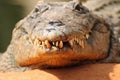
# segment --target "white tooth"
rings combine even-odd
[[[59,43],[57,40],[56,45],[57,48],[59,44]]]
[[[81,47],[82,43],[82,42],[83,41],[79,40],[79,44]]]
[[[85,46],[84,40],[79,40],[79,44],[83,49]]]
[[[81,47],[84,48],[85,46],[84,40],[81,40]]]
[[[76,38],[77,43],[79,43],[79,39]]]
[[[36,45],[36,40],[34,40],[34,45]]]
[[[69,42],[72,47],[74,43],[74,39],[73,39],[69,41]]]
[[[74,41],[76,41],[76,37],[74,37]]]
[[[39,47],[41,45],[37,44],[35,45]]]
[[[38,39],[35,39],[34,44],[35,45],[39,44],[38,43]]]
[[[59,46],[61,48],[63,48],[63,43],[64,42],[60,41]]]
[[[78,43],[79,43],[79,39],[77,38],[74,40]]]
[[[29,43],[32,44],[33,43],[31,39],[29,39]]]
[[[40,46],[40,41],[37,39],[35,39],[34,43],[36,46]]]
[[[53,45],[55,45],[55,42],[52,42]]]
[[[45,46],[45,42],[42,41],[42,45]]]
[[[88,39],[89,38],[89,34],[86,34],[86,38]]]
[[[45,45],[48,47],[46,48],[51,48],[51,45],[47,39],[45,42]]]

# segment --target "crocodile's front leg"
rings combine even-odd
[[[3,54],[1,52],[0,59],[0,72],[12,72],[10,71],[19,72],[24,71],[30,69],[27,67],[20,67],[18,63],[16,61],[13,54],[13,50],[11,49],[13,49],[11,45],[7,48],[9,49]]]

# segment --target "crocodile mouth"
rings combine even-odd
[[[74,44],[78,44],[81,48],[84,48],[85,47],[85,43],[88,38],[89,38],[89,34],[87,34],[83,37],[85,38],[79,38],[75,37],[71,39],[67,40],[58,40],[56,41],[44,40],[43,41],[38,38],[34,39],[32,42],[33,45],[39,47],[37,48],[43,49],[47,51],[52,51],[63,50],[72,49],[72,48]]]
[[[71,44],[70,43],[71,40],[65,41],[59,40],[61,41],[52,41],[46,40],[42,41],[38,39],[36,39],[33,41],[33,45],[39,47],[40,49],[43,48],[41,49],[54,50],[52,49],[57,50],[58,50],[66,48],[71,48]]]

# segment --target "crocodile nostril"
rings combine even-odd
[[[53,26],[60,26],[65,25],[60,21],[50,21],[49,24]]]
[[[48,23],[51,25],[53,25],[55,23],[51,21],[51,22]]]

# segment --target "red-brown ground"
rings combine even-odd
[[[4,73],[0,73],[0,80],[120,80],[120,64],[86,64],[88,65],[83,65],[74,67],[66,68],[57,69],[41,70],[35,69],[37,70],[32,70],[24,72],[12,72]]]

